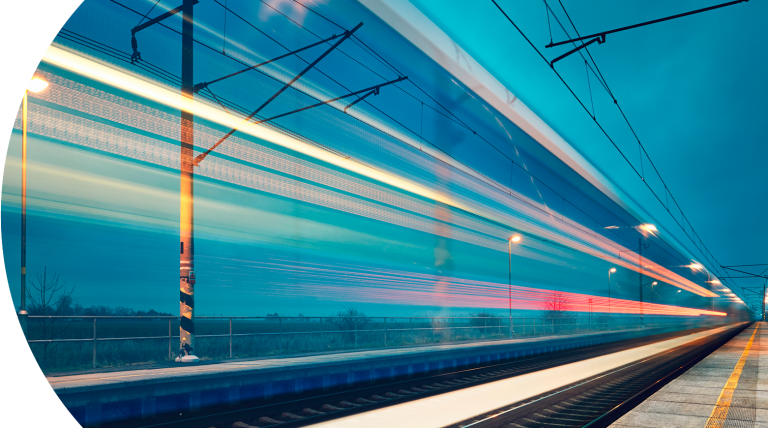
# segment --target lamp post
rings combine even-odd
[[[511,247],[513,242],[518,243],[522,238],[518,235],[514,235],[509,239],[508,244],[509,266],[509,335],[511,339],[513,334],[512,329],[512,306],[511,279],[512,281],[511,274],[512,267],[511,264]]]
[[[651,303],[653,306],[653,292],[654,294],[653,286],[657,285],[658,284],[657,280],[652,282],[648,284],[643,284],[643,287],[648,287],[646,286],[651,285]]]
[[[611,273],[615,273],[617,268],[613,267],[609,269],[608,274],[608,284],[609,304],[609,316],[608,320],[609,324],[609,330],[610,328],[611,308]]]
[[[26,189],[27,185],[26,174],[27,146],[28,118],[28,92],[38,93],[48,86],[48,82],[36,75],[30,82],[23,96],[22,109],[22,167],[21,202],[21,286],[20,307],[18,315],[22,331],[26,336],[27,328],[28,313],[26,310]]]

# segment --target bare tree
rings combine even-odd
[[[557,291],[551,291],[541,303],[543,318],[553,326],[553,332],[559,332],[562,326],[565,322],[573,305],[568,295],[565,293]]]
[[[331,323],[337,326],[339,330],[348,332],[344,334],[347,341],[353,341],[355,336],[354,330],[362,330],[372,322],[363,312],[355,308],[347,308],[343,311],[339,311],[336,315],[336,317],[330,319]]]
[[[74,314],[74,300],[72,296],[75,287],[67,289],[66,282],[59,284],[59,274],[53,274],[51,278],[47,276],[47,267],[42,274],[36,275],[36,281],[30,281],[31,288],[27,288],[29,303],[29,315],[65,316]],[[46,340],[52,340],[63,334],[71,324],[72,320],[64,320],[56,318],[35,318],[41,339]],[[48,351],[55,347],[57,343],[43,343],[43,365],[47,364]]]

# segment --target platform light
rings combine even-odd
[[[690,267],[692,269],[696,269],[700,270],[703,269],[703,266],[700,264],[696,262],[693,262],[692,264],[687,267]]]
[[[608,271],[611,273],[615,273],[616,272],[616,268],[612,268]]]
[[[640,228],[648,232],[653,233],[657,232],[657,229],[655,225],[651,224],[644,224],[640,226]]]
[[[511,237],[511,241],[516,243],[520,241],[521,239],[522,238],[518,235],[515,235]]]
[[[38,93],[47,87],[49,83],[40,77],[36,76],[29,82],[27,90],[34,93]]]
[[[656,281],[652,282],[652,286],[653,284],[654,286],[658,284],[658,283],[659,282]]]

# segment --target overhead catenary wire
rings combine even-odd
[[[635,138],[636,138],[641,150],[645,154],[654,170],[664,186],[665,192],[665,196],[671,197],[681,214],[682,219],[682,223],[671,213],[668,203],[666,205],[645,179],[643,172],[638,170],[632,163],[605,129],[596,119],[593,120],[595,124],[621,155],[630,167],[643,182],[648,189],[667,211],[675,222],[681,228],[683,232],[708,261],[717,269],[720,265],[690,224],[676,200],[669,190],[666,184],[644,148],[637,135],[613,94],[605,83],[605,88],[609,93]],[[496,0],[491,0],[496,7],[502,14],[534,50],[539,56],[543,60],[549,65],[549,61],[497,2]],[[586,112],[589,114],[589,110],[562,76],[555,68],[551,69]],[[687,221],[693,237],[686,231],[684,225]],[[694,237],[697,238],[703,249],[699,247]],[[561,29],[567,33],[560,22]],[[552,14],[558,22],[556,15]],[[719,275],[725,276],[719,271]],[[584,49],[588,51],[588,47]]]
[[[641,178],[645,183],[644,167],[642,163],[642,155],[644,152],[654,171],[664,187],[666,204],[662,203],[662,204],[671,216],[672,214],[669,209],[669,196],[672,196],[673,201],[682,215],[685,215],[674,197],[669,190],[666,184],[663,180],[660,173],[646,151],[644,146],[637,135],[634,129],[610,88],[605,78],[602,74],[596,62],[592,56],[588,48],[585,49],[600,77],[601,82],[617,107],[622,117],[634,136],[638,143],[640,152],[641,172]],[[564,6],[562,0],[558,0],[560,5],[574,30],[579,38],[581,38],[581,36],[573,21]],[[706,251],[712,259],[714,259],[714,257],[709,250],[703,243],[698,235],[692,227],[691,228],[693,233],[699,240]],[[571,37],[561,23],[554,12],[550,10],[561,28],[569,38]],[[698,247],[693,239],[689,236],[694,245]],[[685,233],[684,227],[678,223]],[[717,262],[715,269],[720,265]],[[579,52],[583,59],[583,54]],[[718,273],[722,275],[724,273],[720,272]],[[650,187],[646,182],[646,185],[650,188]],[[673,215],[673,219],[677,222]],[[702,254],[706,256],[702,250]],[[710,260],[711,264],[713,260]]]
[[[489,141],[468,126],[450,110],[446,108],[420,87],[411,79],[407,80],[434,102],[448,112],[467,129],[503,156],[510,161],[512,168],[516,162],[512,158]],[[543,182],[528,172],[526,167],[521,167],[532,177],[549,190],[559,197],[565,202],[566,199],[559,194],[559,193]],[[313,9],[308,7],[297,0],[292,0],[301,5],[329,22],[331,22],[339,28],[344,28],[342,27]],[[569,202],[570,205],[589,218],[602,227],[604,226],[598,222],[588,214],[573,204]],[[416,133],[408,128],[404,127],[406,129],[423,140],[429,142],[423,139],[422,132]],[[431,143],[429,144],[448,156],[455,160],[454,158],[435,145]],[[305,27],[291,19],[286,16],[292,22],[303,28]],[[385,115],[396,123],[400,124],[399,122],[382,112]],[[465,165],[468,168],[479,174],[481,174],[472,168]],[[312,34],[319,38],[316,34],[307,29]],[[405,91],[403,91],[412,97],[414,96]],[[373,106],[377,111],[381,111],[374,106]],[[285,16],[282,12],[276,11],[279,13]],[[612,233],[616,236],[619,237],[615,232]],[[400,75],[403,75],[398,71],[396,72]],[[432,107],[427,104],[427,107]],[[433,107],[432,110],[436,111]],[[418,99],[414,97],[418,102]]]
[[[417,137],[422,141],[427,143],[446,156],[459,163],[484,179],[486,184],[497,187],[496,182],[473,168],[458,160],[433,143],[428,140],[421,135],[416,133],[416,131],[409,128],[398,121],[388,114],[372,104],[365,102],[367,104],[390,120]],[[412,83],[415,87],[456,119],[457,123],[461,125],[470,131],[495,150],[510,161],[512,166],[516,162],[512,159],[503,151],[472,129],[457,117],[455,114],[438,102],[430,95],[410,79],[408,81]],[[232,10],[228,9],[230,13],[274,42],[286,50],[291,50]],[[529,172],[525,166],[520,166],[529,176],[565,202],[567,200],[558,192]],[[320,36],[268,4],[267,5],[277,13],[283,16],[295,25],[303,29],[319,39]],[[592,220],[596,224],[602,228],[605,226],[599,222],[580,208],[569,202],[569,205]],[[371,124],[353,116],[357,120],[395,139],[400,140],[400,138],[391,134],[386,131],[376,127]],[[348,88],[318,69],[318,71],[330,80],[346,90],[351,92]],[[393,85],[409,96],[420,102],[423,102],[408,92],[402,89],[398,84]],[[624,241],[629,245],[633,245],[622,236],[611,230],[612,235]],[[357,59],[352,59],[356,62],[379,77],[384,77],[362,64]],[[444,116],[444,114],[427,103],[424,103],[426,107]],[[202,45],[214,51],[218,51],[203,43],[198,41]],[[317,98],[302,91],[299,91],[310,97],[319,101]],[[226,55],[224,55],[242,64],[246,63]],[[275,78],[256,69],[261,73],[277,81]],[[339,52],[349,57],[342,49],[338,49]],[[589,230],[596,238],[598,236],[596,232]],[[219,0],[213,0],[221,6],[224,7]],[[163,24],[159,24],[175,32],[179,33]],[[307,61],[297,55],[298,58],[307,63]],[[338,28],[344,28],[339,25],[334,23]],[[309,8],[310,10],[319,15],[319,13]],[[403,74],[396,70],[397,75]],[[121,4],[124,7],[133,11],[133,10]],[[120,4],[115,0],[110,1]],[[324,18],[330,22],[332,21],[324,17]],[[265,0],[261,0],[263,4]]]

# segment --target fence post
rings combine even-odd
[[[279,325],[279,334],[278,338],[279,344],[279,354],[282,354],[282,317],[278,317]]]
[[[511,316],[509,318],[509,338],[511,339],[513,336],[513,325],[512,327],[513,320]]]
[[[229,357],[233,359],[233,342],[232,344],[233,339],[232,320],[231,316],[229,319]]]
[[[172,318],[169,318],[168,321],[168,360],[171,361],[172,359]]]
[[[356,316],[354,319],[353,317],[354,325],[354,346],[356,349],[358,345],[357,330],[357,321]]]
[[[387,319],[385,316],[384,321],[384,325],[385,329],[384,336],[384,345],[386,348],[387,344]]]
[[[325,349],[324,334],[323,321],[323,317],[320,317],[320,325],[321,343],[321,351]]]
[[[93,322],[93,367],[95,370],[96,366],[96,340],[97,334],[96,330],[97,318],[94,317]]]
[[[431,338],[434,342],[435,336],[435,328],[434,317],[432,317],[431,320]]]

